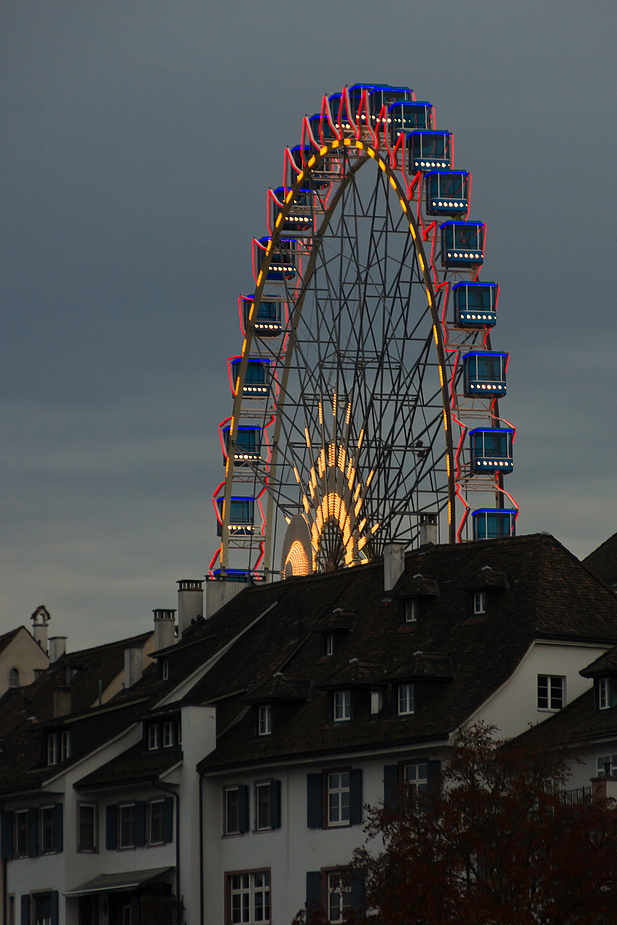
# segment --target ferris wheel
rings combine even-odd
[[[210,565],[211,576],[240,580],[306,574],[360,564],[382,554],[385,543],[400,542],[410,548],[426,543],[512,536],[519,509],[502,482],[513,467],[514,426],[500,416],[499,401],[506,393],[508,354],[491,349],[490,333],[497,320],[499,285],[478,279],[484,258],[486,226],[469,218],[471,175],[453,167],[452,133],[436,129],[434,107],[406,88],[360,83],[324,99],[320,113],[303,119],[300,144],[283,152],[283,186],[267,191],[267,235],[252,240],[254,292],[239,297],[239,312],[244,341],[241,352],[228,360],[233,412],[219,427],[226,476],[213,494],[220,545]]]

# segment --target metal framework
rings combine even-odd
[[[448,296],[453,282],[476,278],[482,259],[470,267],[444,266],[445,233],[429,215],[423,171],[409,170],[404,133],[398,141],[390,136],[385,105],[378,118],[361,117],[370,111],[368,87],[355,103],[344,89],[337,115],[324,103],[319,124],[334,136],[326,140],[304,131],[313,143],[285,153],[286,188],[270,195],[270,237],[254,244],[255,293],[243,302],[245,343],[232,368],[233,414],[225,423],[226,478],[214,495],[222,543],[210,569],[219,561],[220,577],[270,577],[350,566],[382,554],[384,543],[395,541],[417,546],[427,523],[442,541],[457,542],[466,527],[469,491],[487,491],[498,508],[503,506],[502,473],[473,471],[465,438],[470,425],[500,426],[496,397],[463,395],[461,355],[467,349],[491,350],[487,328],[460,327],[449,321]],[[251,453],[240,438],[242,429],[259,435]],[[462,521],[455,518],[457,496],[462,504]],[[274,324],[259,324],[266,308]]]

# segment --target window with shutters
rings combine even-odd
[[[98,804],[94,803],[80,803],[78,806],[78,826],[77,837],[78,851],[84,853],[92,853],[98,851]]]
[[[326,873],[327,906],[329,922],[333,924],[343,922],[347,913],[351,911],[351,889],[349,883],[340,871]]]
[[[136,830],[136,808],[134,803],[129,804],[121,804],[119,807],[119,845],[120,849],[133,848],[137,845],[135,836]]]
[[[246,833],[250,827],[249,804],[249,787],[243,784],[224,788],[223,793],[223,835],[236,835]]]
[[[280,781],[257,782],[255,786],[255,831],[261,831],[271,830],[280,827]]]
[[[362,824],[362,769],[329,769],[319,774],[307,774],[307,827],[312,828],[329,828]]]
[[[350,775],[349,771],[337,771],[327,774],[327,826],[334,826],[348,825],[350,821]]]
[[[226,921],[232,925],[268,925],[271,921],[270,896],[270,870],[260,870],[229,873],[226,876],[226,904],[227,910]]]
[[[17,858],[28,856],[28,810],[19,810],[14,813],[14,856]]]
[[[326,921],[333,924],[349,921],[363,920],[363,884],[359,872],[344,867],[330,868],[313,871],[306,873],[306,907],[308,921]]]

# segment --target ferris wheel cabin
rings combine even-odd
[[[441,224],[441,252],[442,265],[449,268],[464,267],[474,267],[479,266],[483,263],[484,253],[485,224],[477,222],[462,222],[452,221]]]
[[[464,396],[469,397],[483,396],[488,397],[500,397],[506,394],[506,372],[510,354],[499,352],[471,352],[463,356],[464,386]]]
[[[515,430],[507,428],[478,428],[469,432],[471,463],[472,472],[476,474],[487,472],[497,472],[506,473],[513,470],[513,442]]]
[[[434,130],[434,107],[428,102],[422,101],[408,102],[397,102],[388,107],[386,121],[388,125],[390,142],[393,147],[401,134],[407,134],[417,129]]]
[[[327,144],[335,139],[336,135],[327,117],[320,114],[315,114],[307,119],[308,126],[313,143],[316,148],[321,149],[322,145]]]
[[[272,362],[268,359],[257,357],[248,357],[243,390],[243,398],[266,398],[270,391],[270,386]],[[231,388],[234,396],[236,393],[242,356],[229,357],[228,364]]]
[[[295,249],[297,242],[292,239],[280,239],[278,247],[271,252],[270,263],[267,272],[266,279],[272,281],[281,281],[294,279],[297,274],[297,263]],[[267,248],[271,240],[268,236],[258,239],[253,239],[254,263],[254,270],[256,279],[262,268],[265,259]]]
[[[383,84],[357,84],[350,87],[347,92],[352,119],[367,122],[367,111],[360,113],[360,108],[365,94],[368,108],[368,118],[373,125],[377,122],[384,107],[388,108],[396,102],[410,102],[414,100],[414,92],[408,87],[394,87]]]
[[[234,463],[238,466],[248,465],[249,463],[259,461],[261,456],[261,447],[262,431],[261,427],[248,425],[239,425],[236,438],[234,457]],[[231,430],[230,424],[226,424],[220,428],[225,459],[229,454],[229,442]]]
[[[286,153],[284,179],[287,189],[291,188],[294,184],[299,173],[304,170],[306,165],[314,153],[310,145],[299,145],[286,149]],[[316,190],[326,189],[330,185],[331,179],[318,170],[314,170],[311,174],[313,184]]]
[[[281,222],[280,226],[277,226],[277,220],[283,209],[286,201],[287,191],[283,186],[274,190],[268,190],[268,225],[271,233],[274,233],[275,228],[280,227],[281,232],[291,232],[297,234],[313,233],[313,201],[314,195],[310,189],[298,190],[291,204],[286,217]]]
[[[452,161],[452,136],[450,132],[441,132],[426,130],[418,130],[406,134],[407,168],[410,175],[419,170],[423,171],[442,168],[446,169],[451,167]]]
[[[452,288],[454,323],[459,327],[482,328],[489,328],[495,326],[497,319],[497,305],[499,294],[499,287],[497,283],[476,281],[457,283]]]
[[[471,513],[474,540],[493,539],[499,539],[514,536],[518,511],[514,509],[477,509]]]
[[[428,172],[425,176],[426,194],[426,211],[428,215],[467,215],[469,208],[471,176],[467,171],[450,171],[441,170]]]
[[[256,314],[253,321],[253,332],[261,338],[278,336],[282,333],[284,312],[284,301],[276,296],[264,294],[257,307]],[[250,313],[253,305],[254,294],[246,296],[240,296],[240,309],[243,328],[243,333],[248,330]]]
[[[254,497],[240,496],[230,498],[229,530],[229,534],[235,536],[252,536],[255,532],[254,519],[255,501]],[[216,504],[218,509],[217,528],[217,535],[222,537],[222,526],[224,499],[223,496],[216,499]]]

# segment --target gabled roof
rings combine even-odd
[[[617,532],[605,541],[582,561],[585,566],[610,587],[615,588],[617,585]]]
[[[0,653],[6,649],[21,630],[31,635],[24,626],[20,626],[4,634],[0,635]]]

